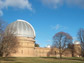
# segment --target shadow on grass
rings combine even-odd
[[[66,57],[61,58],[55,57],[42,57],[40,58],[51,59],[63,60],[73,60],[80,61],[84,61],[84,57],[79,57],[81,58],[75,57],[70,57],[72,58]]]
[[[16,58],[14,57],[0,57],[0,61],[15,61]]]

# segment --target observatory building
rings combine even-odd
[[[17,49],[17,52],[16,52],[12,54],[11,52],[11,56],[18,57],[29,57],[34,56],[34,52],[35,42],[35,31],[31,24],[24,20],[18,20],[8,25],[5,31],[5,35],[7,35],[7,31],[8,33],[12,33],[16,38],[19,43],[18,47],[19,46]]]
[[[35,37],[36,37],[34,28],[33,27],[31,24],[24,20],[18,20],[8,25],[5,31],[5,37],[7,34],[7,32],[12,33],[17,39],[18,44],[19,42],[19,47],[17,48],[17,52],[12,53],[11,51],[11,54],[8,56],[13,57],[42,57],[55,56],[59,57],[59,49],[56,48],[52,49],[48,44],[48,47],[44,48],[39,47],[35,47]],[[69,50],[65,51],[66,52],[62,55],[65,57],[72,57],[72,53],[71,50]],[[76,50],[78,49],[73,48]],[[78,45],[78,43],[75,44]],[[76,45],[75,47],[77,47]]]

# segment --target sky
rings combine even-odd
[[[62,31],[68,33],[72,36],[74,40],[77,40],[77,33],[80,28],[84,28],[84,0],[0,0],[0,18],[1,18],[6,22],[9,24],[17,20],[18,19],[26,20],[27,21],[34,27],[36,35],[36,39],[35,37],[36,43],[37,43],[41,46],[39,47],[46,47],[48,45],[52,45],[52,37],[57,33]]]

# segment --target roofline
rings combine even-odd
[[[16,21],[26,22],[26,23],[30,25],[33,30],[34,34],[34,39],[36,36],[35,31],[33,27],[30,23],[26,21],[21,19],[17,19]]]

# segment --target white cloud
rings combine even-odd
[[[56,8],[61,5],[62,5],[63,0],[42,0],[42,3],[50,7]]]
[[[46,42],[53,42],[51,40],[47,40]]]
[[[26,9],[32,10],[32,6],[30,2],[28,1],[30,0],[0,0],[0,11],[4,9],[7,9],[9,7],[16,8],[23,9],[27,8]]]
[[[52,26],[52,29],[57,30],[62,29],[66,29],[68,28],[59,24],[55,25],[57,26]]]
[[[57,30],[61,27],[58,23],[56,26],[57,27],[53,27]]]
[[[78,6],[84,8],[84,0],[66,0],[66,3],[70,5],[73,5]]]
[[[0,16],[4,15],[3,14],[3,13],[0,9]]]
[[[73,6],[73,5],[81,7],[84,7],[84,0],[41,0],[43,4],[48,5],[46,6],[51,6],[53,9],[55,7],[56,8],[60,5],[64,4]]]
[[[77,37],[73,37],[74,42],[76,39],[77,41]]]

